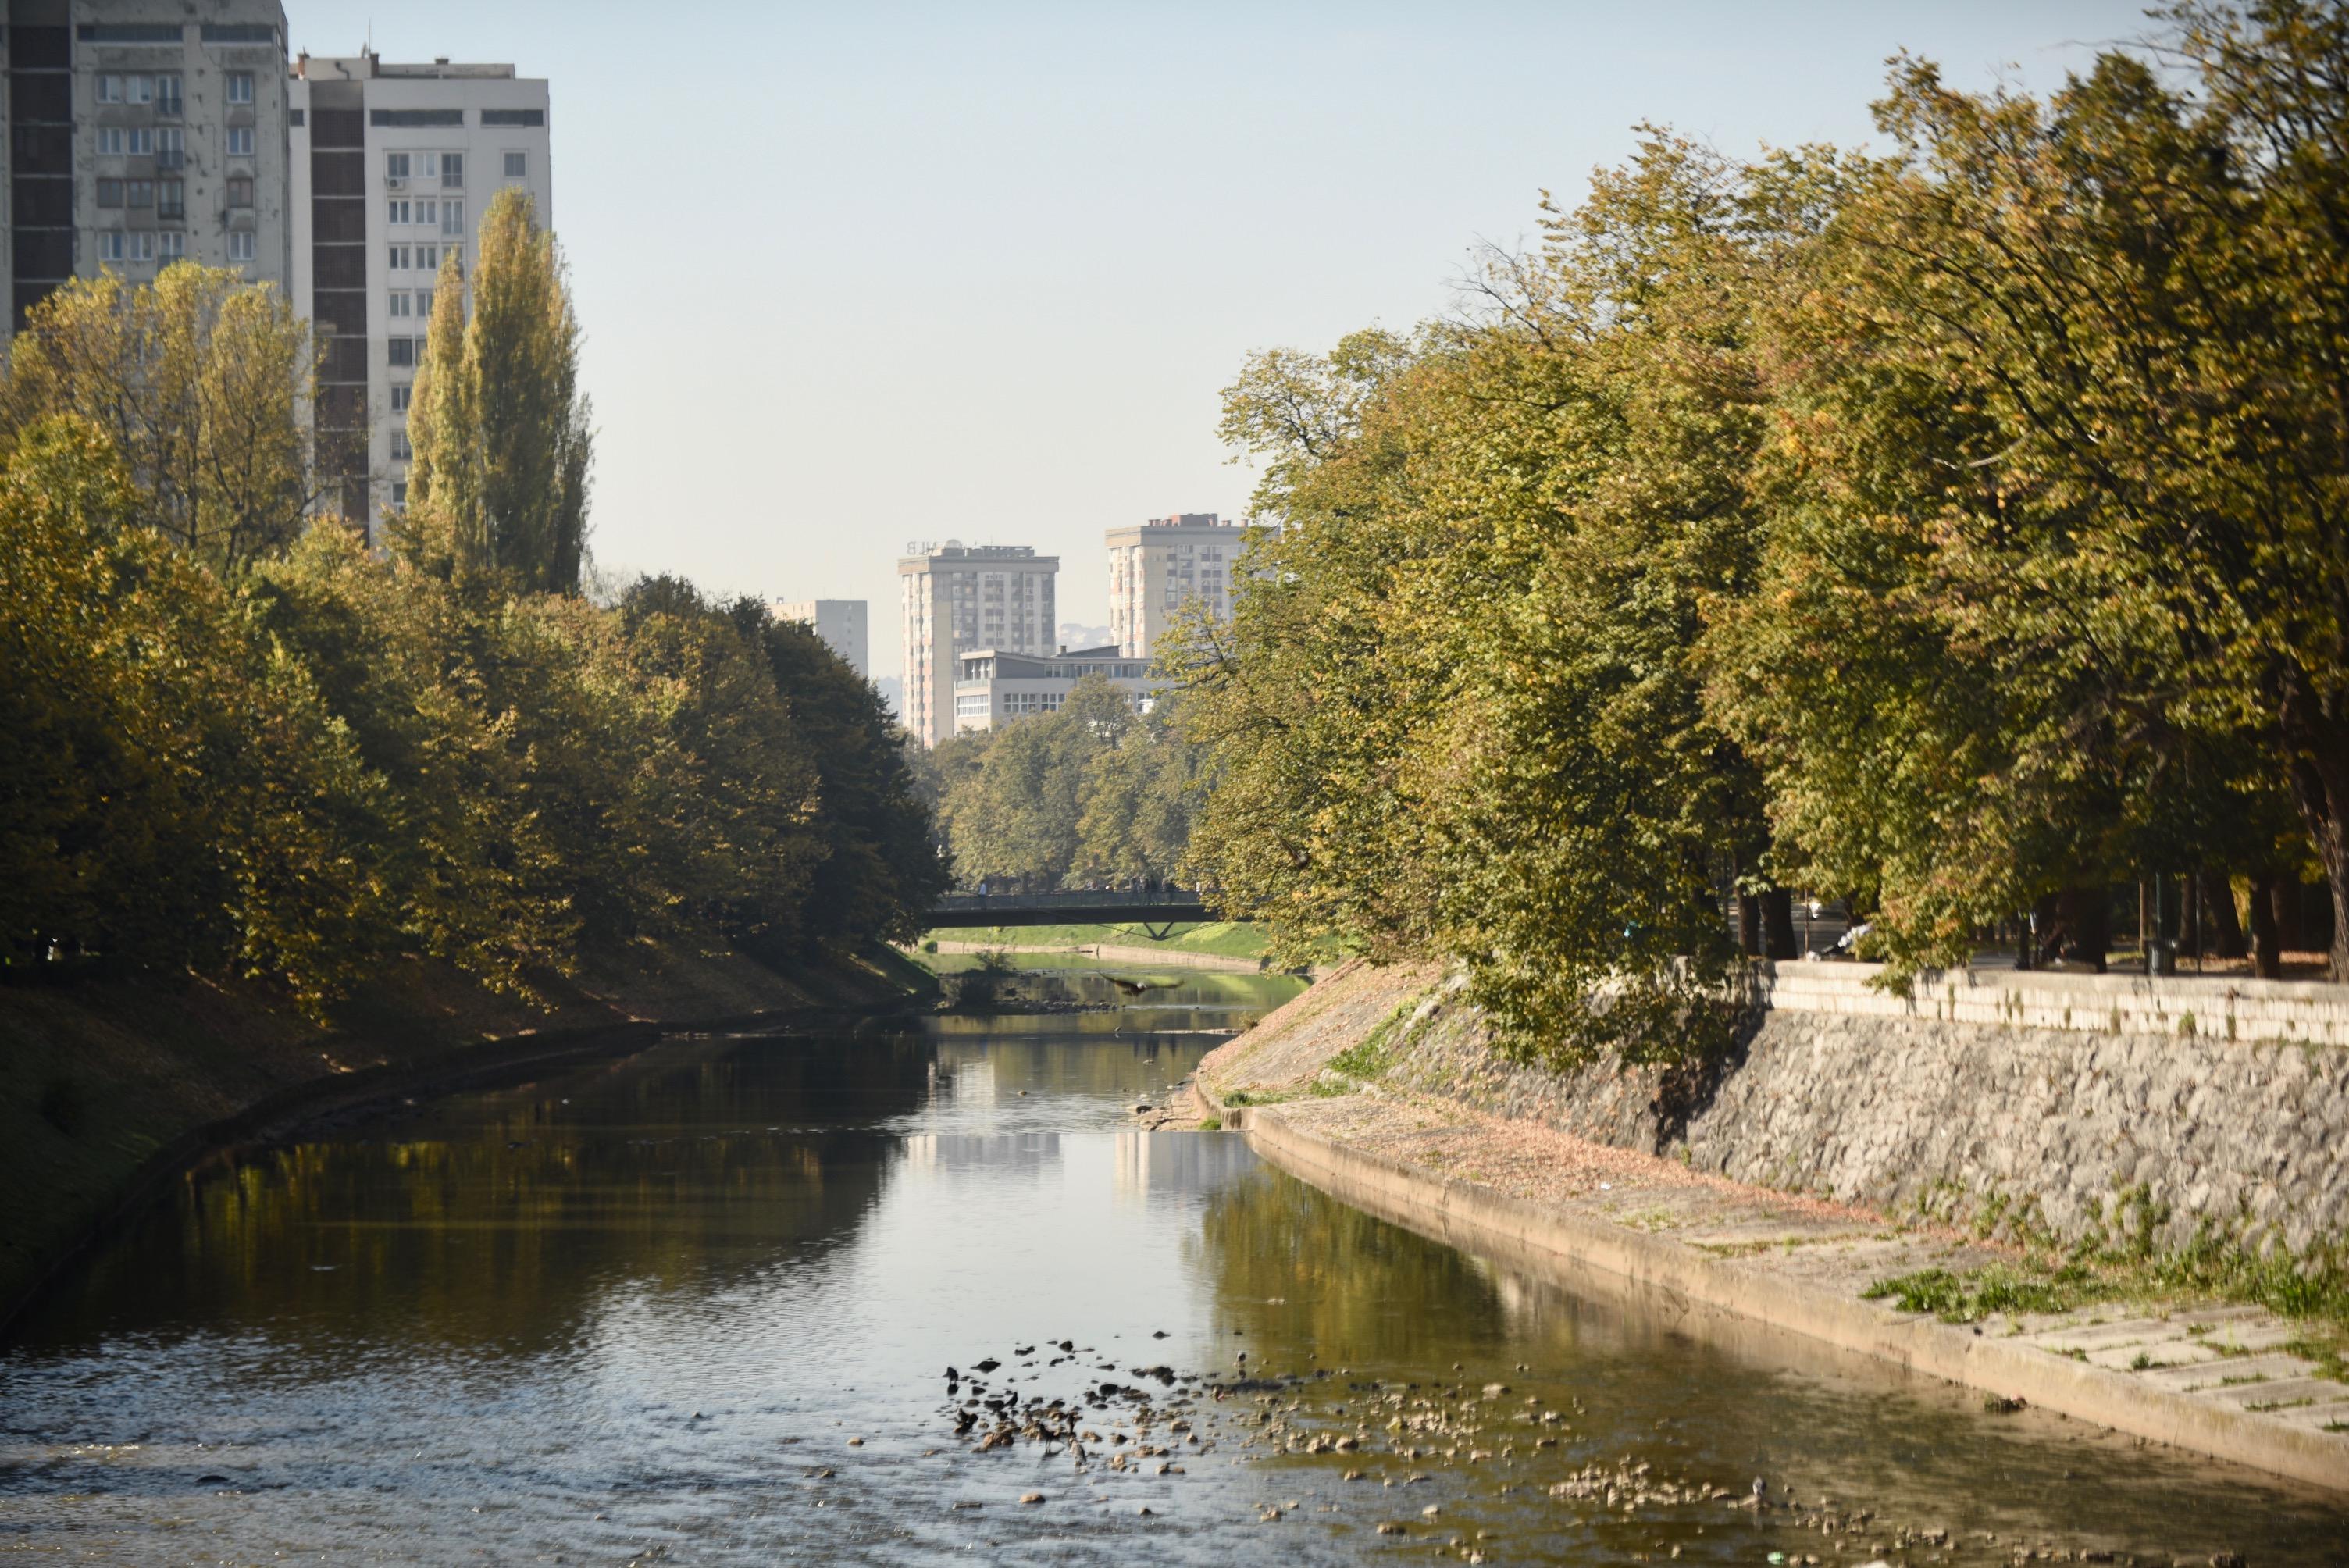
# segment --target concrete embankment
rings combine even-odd
[[[644,1047],[667,1031],[742,1018],[810,1017],[886,1009],[935,988],[928,975],[886,950],[865,959],[814,961],[787,975],[746,958],[637,942],[574,980],[550,982],[535,1005],[486,992],[452,972],[416,961],[392,968],[346,1009],[334,1028],[319,1027],[264,990],[158,975],[0,988],[0,1327],[90,1238],[216,1150],[390,1098],[424,1095]]]
[[[1431,971],[1350,966],[1206,1059],[1197,1085],[1206,1107],[1283,1168],[1383,1217],[1583,1290],[1611,1289],[1700,1333],[1708,1318],[1754,1322],[2069,1417],[2336,1491],[2349,1491],[2349,1386],[2310,1340],[2310,1326],[2240,1303],[2179,1297],[2116,1299],[2068,1312],[1990,1312],[1957,1324],[1868,1298],[1878,1283],[1939,1269],[1955,1274],[2018,1260],[2013,1246],[1873,1203],[1734,1180],[1695,1157],[1708,1148],[1723,1165],[1769,1158],[1830,1114],[1822,1103],[1867,1101],[1868,1091],[1832,1059],[1855,1030],[1820,1029],[1819,1017],[1889,1019],[1911,1051],[1936,1027],[2005,1028],[1878,1006],[1897,999],[1847,991],[1857,976],[1831,974],[1756,1036],[1756,1047],[1692,1090],[1626,1069],[1547,1076],[1493,1058],[1473,1063],[1456,994]],[[1973,1160],[2011,1131],[2014,1091],[1936,1104],[1957,1124],[1934,1133]],[[2136,1140],[2194,1142],[2147,1113],[2124,1069],[2128,1044],[2090,1035],[2078,1047],[2122,1084],[2114,1121]],[[2241,1085],[2299,1081],[2300,1069],[2268,1061],[2259,1073],[2234,1063]],[[1972,1053],[2032,1047],[1960,1034],[1948,1048]],[[1979,1065],[1973,1076],[1990,1083],[2049,1065],[2034,1055],[2032,1068]],[[2272,1251],[2294,1230],[2289,1215],[2262,1231]],[[2302,1064],[2323,1085],[2338,1063]],[[1740,1139],[1762,1140],[1766,1156],[1740,1148]]]

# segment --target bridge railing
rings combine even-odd
[[[957,892],[941,894],[933,906],[936,914],[1022,911],[1082,911],[1102,909],[1170,909],[1191,910],[1202,907],[1202,895],[1192,890],[1168,887],[1154,892],[1130,891],[1085,891],[1038,893],[988,893]]]

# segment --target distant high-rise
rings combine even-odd
[[[293,297],[316,335],[318,463],[323,502],[376,536],[385,509],[405,505],[409,452],[406,418],[414,374],[429,328],[434,288],[444,253],[455,248],[465,277],[474,273],[481,214],[499,191],[516,186],[531,194],[540,226],[553,227],[548,84],[543,78],[520,78],[511,64],[391,64],[367,52],[353,57],[300,57],[292,81]]]
[[[1125,657],[1150,658],[1175,613],[1185,602],[1195,599],[1220,620],[1230,617],[1234,595],[1234,569],[1248,530],[1241,524],[1223,522],[1216,513],[1176,515],[1109,531],[1111,634]]]
[[[968,545],[951,540],[941,545],[914,542],[899,562],[904,654],[903,723],[927,746],[935,746],[956,732],[955,689],[961,655],[976,649],[996,649],[1015,654],[1049,655],[1055,650],[1057,557],[1037,556],[1031,546]]]
[[[772,612],[780,619],[797,622],[807,625],[839,656],[852,666],[861,677],[869,677],[867,601],[814,600],[774,603]]]
[[[149,283],[162,267],[184,258],[285,286],[290,268],[288,105],[285,14],[277,0],[7,0],[5,36],[9,155],[0,173],[0,215],[9,230],[0,258],[11,307],[5,332],[22,325],[26,310],[66,282],[110,270],[130,283]]]

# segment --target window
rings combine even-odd
[[[512,180],[527,178],[527,153],[523,151],[506,151],[503,155],[503,177]]]
[[[462,189],[464,185],[463,170],[463,154],[452,152],[442,155],[440,160],[441,185],[445,189]]]
[[[404,225],[409,222],[410,202],[402,199],[390,199],[388,203],[388,222],[394,225]]]
[[[233,177],[225,181],[228,206],[232,208],[252,208],[254,204],[254,180],[250,177]]]
[[[233,231],[228,234],[230,261],[250,263],[255,259],[255,235],[251,231]]]
[[[184,131],[179,128],[169,127],[156,129],[156,154],[160,167],[171,169],[184,167]]]
[[[107,74],[97,77],[97,100],[102,104],[119,103],[123,101],[122,91],[122,78],[119,75]]]
[[[97,205],[101,208],[120,208],[123,204],[124,192],[123,189],[124,181],[119,179],[99,178],[97,181]]]
[[[545,122],[545,110],[539,108],[485,108],[480,111],[479,121],[484,127],[519,127],[533,128],[543,127]]]
[[[95,236],[98,258],[100,262],[119,262],[125,259],[125,233],[121,230],[99,231]]]
[[[443,201],[441,204],[441,232],[443,235],[461,237],[464,232],[463,203],[457,201]]]
[[[405,383],[393,385],[390,389],[392,412],[403,413],[409,409],[412,393],[412,386]]]
[[[413,451],[404,426],[395,428],[390,434],[390,455],[393,460],[401,461],[412,460]]]
[[[155,145],[153,128],[140,127],[129,129],[127,136],[127,155],[145,157],[153,155]]]
[[[154,79],[151,76],[135,75],[122,77],[124,101],[135,105],[150,104],[153,99]]]
[[[421,200],[412,202],[413,220],[419,224],[429,225],[437,222],[439,204],[436,201]]]
[[[186,237],[183,232],[170,231],[158,233],[159,259],[167,263],[183,259],[186,253]]]
[[[440,248],[436,243],[415,246],[416,266],[421,270],[437,272],[440,260]]]
[[[388,314],[392,318],[403,318],[409,315],[410,296],[407,291],[395,291],[390,294]]]
[[[97,133],[97,151],[101,156],[123,156],[128,143],[125,130],[121,128],[99,128]]]
[[[396,480],[391,486],[393,506],[402,506],[406,504],[409,488],[407,481]]]
[[[254,75],[249,72],[230,72],[225,75],[225,95],[227,103],[249,105],[254,102]]]
[[[149,208],[154,206],[155,195],[155,181],[149,180],[131,180],[124,182],[125,190],[126,206],[132,208]]]
[[[183,112],[182,78],[177,74],[158,75],[154,79],[155,98],[158,113],[176,117]]]
[[[404,181],[409,177],[410,168],[410,155],[405,152],[390,152],[386,154],[386,175],[388,180]]]
[[[390,245],[388,250],[388,267],[393,271],[407,270],[409,265],[409,247],[398,245]]]
[[[415,314],[420,318],[429,318],[433,306],[434,290],[429,288],[415,290]]]
[[[123,232],[119,233],[122,259],[130,262],[150,262],[154,259],[156,234],[152,232]]]
[[[159,215],[167,218],[183,218],[185,214],[185,181],[177,178],[157,181],[157,201]]]
[[[413,350],[414,339],[405,336],[398,336],[387,339],[388,366],[402,367],[411,366],[416,363]]]
[[[254,157],[255,132],[253,127],[229,127],[226,131],[226,150],[229,157]]]

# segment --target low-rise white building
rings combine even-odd
[[[1059,710],[1080,680],[1094,675],[1104,676],[1143,708],[1167,683],[1153,676],[1151,662],[1127,656],[1114,645],[1037,655],[996,649],[977,649],[962,655],[954,688],[955,727],[957,732],[989,730],[1019,717]]]

